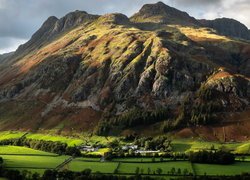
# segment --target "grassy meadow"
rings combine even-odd
[[[56,167],[63,162],[68,158],[70,158],[67,156],[57,156],[53,157],[49,156],[41,156],[35,155],[37,156],[33,156],[25,155],[27,156],[19,155],[1,155],[1,156],[4,160],[4,166],[8,168],[31,168],[52,169]]]
[[[36,150],[29,148],[25,147],[13,146],[0,146],[0,153],[1,157],[3,155],[9,155],[7,154],[14,155],[12,154],[19,155],[31,155],[48,156],[55,156],[57,155],[52,153]]]
[[[208,175],[228,175],[228,176],[241,174],[242,173],[250,173],[250,163],[248,162],[236,162],[235,164],[229,165],[223,165],[199,164],[194,164],[194,170],[195,168],[196,175],[204,175],[205,173]]]
[[[179,140],[173,140],[172,143],[172,147],[174,152],[178,152],[187,153],[191,151],[197,151],[204,150],[208,150],[212,148],[217,149],[222,149],[230,151],[237,154],[249,154],[250,152],[250,142],[239,142],[229,143],[211,142],[204,141],[198,140],[183,139]]]
[[[22,137],[25,133],[26,134],[25,132],[11,131],[3,131],[5,132],[0,132],[0,141],[10,139],[14,139]]]
[[[139,168],[139,173],[145,175],[149,174],[153,176],[159,172],[157,170],[162,169],[161,175],[171,177],[174,168],[175,174],[182,173],[189,173],[197,175],[229,175],[227,176],[237,175],[246,172],[250,173],[250,156],[245,156],[244,159],[245,162],[241,162],[243,157],[236,157],[237,163],[230,165],[192,164],[188,161],[172,161],[167,158],[163,158],[163,162],[158,156],[152,162],[152,158],[147,157],[119,158],[113,158],[111,161],[101,162],[99,158],[82,157],[74,158],[61,168],[60,170],[66,169],[78,172],[87,169],[91,169],[93,173],[113,174],[114,173],[122,175],[134,175]],[[27,147],[11,146],[7,145],[5,146],[0,146],[0,155],[4,160],[4,167],[10,169],[27,170],[33,172],[37,172],[41,174],[47,169],[54,169],[71,157],[32,149]],[[101,143],[105,145],[110,141],[115,139],[115,137],[104,137],[79,135],[79,137],[70,137],[48,134],[39,134],[9,131],[7,132],[0,132],[0,140],[13,139],[19,138],[25,135],[26,139],[31,139],[51,141],[57,141],[65,143],[71,146],[79,145],[83,143],[96,144]],[[236,153],[250,154],[250,142],[229,143],[207,142],[199,140],[188,139],[172,140],[172,150],[175,152],[187,153],[191,151],[198,151],[204,149],[226,149]],[[108,148],[101,148],[96,152],[90,152],[89,155],[101,155],[111,150]]]

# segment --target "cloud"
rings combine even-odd
[[[26,41],[26,39],[11,38],[5,37],[0,37],[0,54],[7,53],[5,52],[10,52],[17,49],[19,45],[25,43]]]
[[[20,39],[24,40],[28,40],[31,36],[49,16],[55,15],[59,18],[72,11],[79,10],[84,10],[93,14],[103,14],[115,12],[120,12],[130,16],[139,10],[144,4],[156,2],[160,0],[86,0],[0,0],[0,39],[2,43],[7,43],[6,39],[10,39],[12,44],[16,38],[16,42],[21,42]],[[194,17],[199,18],[213,19],[219,17],[229,17],[240,21],[250,27],[250,22],[249,13],[250,5],[249,0],[177,0],[161,0],[165,3],[176,8],[187,12]],[[0,51],[3,51],[3,46],[8,49],[10,43],[8,44],[2,44],[0,47]],[[13,49],[17,48],[13,45]],[[4,37],[5,41],[1,40]]]

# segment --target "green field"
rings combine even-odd
[[[194,168],[195,168],[196,175],[204,175],[205,172],[208,175],[235,175],[240,174],[244,172],[246,172],[250,173],[250,163],[248,162],[238,162],[232,165],[217,165],[199,164],[194,164]]]
[[[49,169],[57,167],[57,166],[65,161],[68,157],[69,156],[57,156],[53,157],[49,156],[32,156],[14,155],[1,155],[1,156],[4,160],[4,166],[7,168],[29,168],[33,169],[37,168],[42,169]]]
[[[76,139],[68,137],[58,136],[47,135],[41,134],[28,134],[27,133],[26,138],[31,139],[41,140],[52,141],[57,141],[68,144],[70,146],[79,145],[83,143],[83,140],[79,139]]]
[[[236,153],[241,154],[250,154],[250,143],[247,143],[243,144],[237,147],[235,151]]]
[[[148,168],[150,168],[153,175],[154,170],[156,173],[157,168],[160,168],[164,171],[161,173],[166,174],[167,174],[172,170],[170,169],[174,168],[177,170],[179,167],[182,171],[187,168],[188,172],[193,172],[192,169],[191,164],[188,162],[166,162],[164,163],[121,163],[119,170],[119,173],[135,173],[136,168],[138,167],[141,169],[143,169],[143,174],[147,174],[148,172],[147,173]]]
[[[117,162],[86,162],[78,159],[74,159],[73,161],[69,163],[68,168],[69,170],[76,171],[81,171],[85,169],[91,169],[93,173],[94,172],[109,173],[113,173],[118,164]]]
[[[13,154],[18,155],[32,155],[49,156],[56,156],[56,154],[42,151],[36,150],[29,148],[25,147],[13,146],[0,146],[0,154],[1,156],[5,154],[8,155],[8,154],[15,155]]]
[[[214,142],[210,142],[199,140],[181,139],[183,140],[173,140],[172,143],[173,151],[178,152],[186,152],[204,150],[211,149],[211,147],[215,148],[216,149],[225,149],[236,153],[243,154],[249,154],[250,152],[250,144],[249,142],[225,143]]]
[[[3,140],[10,139],[14,139],[22,137],[25,133],[25,132],[10,131],[3,131],[5,132],[0,132],[0,141]]]

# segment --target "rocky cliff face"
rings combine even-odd
[[[250,34],[248,28],[243,24],[233,19],[225,18],[218,18],[220,19],[210,20],[200,20],[200,23],[205,26],[208,27],[215,29],[219,34],[227,36],[232,37],[240,38],[250,40]]]
[[[121,14],[109,14],[102,16],[89,15],[85,12],[73,12],[60,19],[51,16],[32,37],[30,41],[21,47],[17,51],[12,65],[1,71],[0,78],[0,115],[0,124],[1,129],[17,128],[36,129],[42,128],[49,129],[60,127],[60,130],[67,130],[73,128],[80,130],[92,129],[103,119],[120,116],[136,109],[145,112],[154,112],[150,115],[159,119],[149,123],[153,124],[163,121],[162,116],[155,115],[156,110],[163,109],[168,109],[169,117],[176,125],[182,123],[183,127],[190,123],[195,123],[207,117],[208,111],[198,110],[194,105],[203,103],[209,106],[212,112],[214,100],[221,109],[214,116],[223,121],[218,115],[222,112],[234,112],[249,107],[250,96],[249,70],[250,44],[245,42],[237,41],[216,34],[207,28],[199,27],[197,21],[185,13],[169,7],[161,3],[153,5],[146,5],[135,15],[130,19]],[[143,17],[143,22],[149,22],[160,14],[159,22],[160,28],[153,31],[143,30],[150,28],[151,24],[140,26],[142,22],[139,18]],[[185,105],[187,97],[195,110],[188,108],[189,114],[183,114],[183,118],[178,118]],[[175,17],[175,22],[187,23],[191,26],[172,25]],[[15,103],[16,109],[8,109]],[[21,50],[25,52],[22,56],[18,55]],[[211,100],[211,93],[217,94]],[[196,121],[189,122],[190,117]],[[185,122],[180,120],[186,117]],[[112,122],[117,124],[118,120]]]

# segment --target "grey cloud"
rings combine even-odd
[[[12,38],[6,37],[0,37],[0,54],[1,54],[15,50],[18,46],[26,41],[25,39]]]

